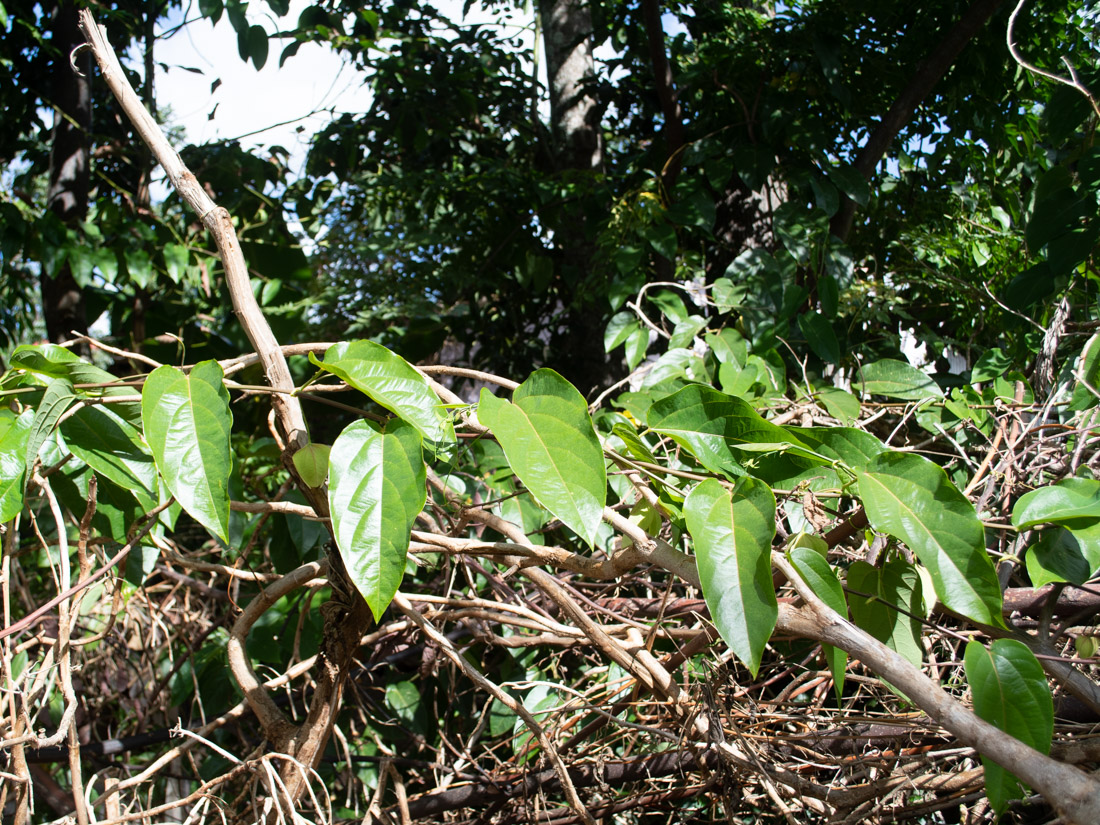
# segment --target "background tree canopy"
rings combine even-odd
[[[233,821],[525,822],[900,821],[1100,822],[1096,746],[1100,533],[1098,265],[1100,206],[1098,11],[1093,1],[743,4],[542,0],[535,4],[322,1],[291,13],[289,2],[0,3],[0,163],[0,519],[3,523],[2,806],[18,825],[74,814],[81,824],[160,816]],[[240,60],[293,73],[306,43],[338,53],[373,92],[367,110],[334,116],[314,135],[301,168],[282,145],[249,151],[233,140],[192,146],[154,93],[164,40],[223,17],[237,34]],[[99,45],[94,61],[82,8],[104,25],[137,97],[124,107]],[[179,158],[131,126],[141,105],[160,123]]]

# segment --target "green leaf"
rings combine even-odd
[[[1094,391],[1100,390],[1100,333],[1095,333],[1085,344],[1075,366],[1074,373],[1077,380],[1074,387],[1069,409],[1076,411],[1088,409],[1096,405],[1098,400]]]
[[[223,371],[216,361],[208,360],[195,365],[189,375],[171,366],[158,367],[146,380],[142,393],[142,418],[145,436],[159,471],[172,495],[193,518],[224,541],[228,541],[230,509],[228,488],[232,464],[230,445],[232,422],[228,393],[223,384]]]
[[[376,403],[412,424],[426,440],[444,444],[454,443],[455,439],[452,421],[439,399],[432,390],[429,381],[408,362],[385,347],[370,341],[361,340],[338,344],[328,349],[322,362],[311,354],[309,359],[318,367],[334,374],[369,397]]]
[[[619,346],[627,341],[630,336],[640,325],[634,312],[622,311],[613,316],[609,322],[604,335],[604,341],[605,351],[609,353]]]
[[[995,379],[1001,376],[1012,367],[1012,362],[1001,349],[995,348],[987,351],[976,361],[971,372],[971,382],[976,383],[984,383]]]
[[[1100,568],[1100,519],[1085,520],[1080,519],[1073,522],[1073,527],[1060,526],[1043,532],[1038,542],[1028,548],[1025,559],[1027,568],[1033,587],[1040,587],[1052,582],[1068,582],[1079,585],[1085,584]]]
[[[527,711],[532,714],[540,725],[546,725],[546,715],[560,706],[561,702],[556,691],[552,690],[548,684],[541,682],[532,688],[524,698],[522,704]],[[518,759],[519,764],[524,764],[538,752],[539,744],[533,732],[529,731],[523,719],[517,715],[513,727],[513,752]]]
[[[847,604],[842,586],[833,568],[822,554],[807,546],[794,546],[788,550],[788,559],[815,595],[842,617],[847,617]],[[838,701],[841,699],[847,662],[847,652],[823,643],[822,648],[833,678]]]
[[[210,19],[211,24],[216,24],[221,17],[224,7],[223,0],[199,0],[198,6],[201,15]]]
[[[923,657],[923,650],[920,642],[921,624],[915,617],[923,615],[923,597],[921,580],[916,569],[903,561],[895,560],[886,563],[881,570],[863,561],[856,561],[849,567],[847,579],[852,616],[854,623],[915,665],[919,665]]]
[[[330,452],[331,448],[327,445],[316,443],[312,443],[292,454],[292,459],[296,469],[304,482],[311,487],[317,488],[323,485],[328,475]]]
[[[104,406],[86,406],[79,410],[60,426],[67,447],[74,455],[98,473],[110,479],[122,489],[132,492],[147,511],[158,505],[158,489],[155,464],[139,430],[112,410]]]
[[[694,541],[699,575],[705,599],[716,627],[732,651],[750,670],[754,678],[758,672],[764,648],[774,628],[778,615],[778,607],[771,575],[770,552],[775,530],[775,498],[767,484],[745,477],[735,486],[732,495],[717,480],[709,479],[696,486],[686,498],[683,509],[688,529]]]
[[[902,400],[921,400],[927,398],[940,398],[944,393],[930,376],[905,362],[889,359],[882,359],[862,367],[859,374],[862,391],[869,395],[879,395]]]
[[[705,337],[705,341],[721,364],[730,363],[738,367],[743,367],[748,357],[747,344],[744,338],[736,329],[726,328],[717,333],[708,333]]]
[[[950,609],[980,623],[1003,627],[1001,591],[995,571],[984,545],[984,529],[972,505],[948,479],[942,468],[915,454],[885,452],[874,458],[864,471],[857,471],[859,492],[872,528],[900,539],[915,553],[932,575],[940,601]]]
[[[870,189],[867,180],[851,165],[844,163],[840,163],[834,166],[825,166],[824,171],[834,185],[861,206],[867,206],[870,196]]]
[[[688,318],[688,312],[680,295],[669,290],[660,290],[648,295],[648,300],[657,306],[664,316],[675,324]]]
[[[483,388],[478,408],[478,417],[496,436],[513,470],[537,501],[591,546],[601,522],[607,489],[606,470],[601,447],[583,397],[569,382],[552,370],[542,369],[532,374],[513,394],[513,404],[495,397]]]
[[[649,446],[642,440],[633,427],[623,423],[616,423],[612,429],[612,433],[622,439],[630,455],[639,460],[651,463],[658,463]]]
[[[376,620],[380,619],[399,587],[404,573],[411,528],[426,501],[426,469],[423,456],[421,435],[413,425],[400,419],[392,419],[380,433],[367,421],[358,421],[346,428],[332,445],[329,470],[329,502],[337,545],[351,578],[365,599]]]
[[[630,370],[634,370],[642,361],[645,357],[649,344],[649,330],[639,324],[630,334],[626,340],[625,345],[627,363]]]
[[[647,414],[647,423],[652,430],[669,436],[692,453],[708,470],[734,476],[744,475],[742,464],[749,452],[786,451],[826,463],[806,448],[797,438],[784,429],[763,419],[746,401],[702,385],[692,384],[654,403]]]
[[[179,284],[186,275],[190,254],[187,247],[179,244],[166,244],[162,251],[165,261],[167,274],[174,283]]]
[[[250,26],[247,32],[248,46],[248,51],[257,70],[262,69],[268,56],[269,50],[268,36],[263,26],[257,25]]]
[[[692,315],[676,324],[668,343],[669,349],[682,348],[690,348],[693,344],[696,335],[707,326],[706,319],[696,315]]]
[[[874,458],[887,450],[886,446],[875,436],[861,430],[847,427],[814,427],[808,428],[784,427],[788,432],[816,453],[824,457],[842,462],[850,469],[863,469]]]
[[[805,337],[810,348],[816,355],[824,361],[834,364],[840,364],[840,346],[831,323],[818,312],[808,312],[799,316],[798,321],[799,328]]]
[[[74,384],[119,382],[118,377],[83,360],[67,349],[53,344],[43,345],[23,345],[16,348],[11,355],[10,364],[13,369],[19,369],[51,378],[65,378]],[[128,393],[134,392],[132,388],[125,387],[121,388]]]
[[[832,417],[836,418],[844,424],[849,426],[857,420],[860,412],[861,406],[858,398],[847,391],[834,387],[823,387],[818,389],[815,394],[816,399]]]
[[[64,378],[56,378],[49,381],[37,408],[27,444],[26,461],[26,472],[24,486],[29,482],[42,445],[51,434],[60,418],[78,399],[71,383]]]
[[[1012,524],[1018,530],[1025,530],[1040,524],[1066,524],[1078,519],[1100,519],[1100,481],[1082,478],[1070,477],[1058,482],[1054,485],[1033,490],[1020,498],[1013,507]]]
[[[968,642],[964,656],[964,664],[976,714],[1000,730],[1012,736],[1043,754],[1049,754],[1053,730],[1053,701],[1047,680],[1041,666],[1032,652],[1021,642],[1009,639],[998,639],[988,649],[977,641]],[[1022,797],[1021,783],[1016,777],[983,754],[987,795],[992,806],[998,814],[1004,811],[1010,799]]]
[[[17,416],[13,411],[5,407],[0,407],[0,523],[9,521],[22,510],[24,499],[24,482],[26,471],[26,449],[34,419],[34,411],[29,409]]]

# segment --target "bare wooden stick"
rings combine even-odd
[[[294,386],[285,357],[252,292],[248,271],[229,212],[211,199],[171,145],[128,81],[115,53],[107,39],[105,29],[94,22],[91,12],[85,9],[80,11],[80,26],[100,68],[105,81],[141,137],[165,171],[177,191],[199,216],[202,222],[213,236],[221,257],[234,310],[258,355],[270,386],[283,392],[273,394],[272,403],[285,436],[288,449],[293,452],[309,443],[308,434],[299,400],[288,394]]]

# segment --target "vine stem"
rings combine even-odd
[[[80,11],[80,26],[100,68],[103,78],[140,136],[167,174],[176,190],[198,215],[215,240],[225,271],[225,277],[235,313],[258,356],[268,381],[274,389],[283,391],[273,395],[272,404],[285,435],[288,449],[293,452],[309,443],[308,433],[299,400],[289,394],[295,388],[285,357],[252,292],[248,270],[229,212],[215,203],[184,163],[129,83],[114,51],[107,40],[105,29],[95,23],[90,10]]]

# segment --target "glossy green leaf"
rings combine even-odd
[[[34,420],[34,411],[29,409],[17,416],[13,411],[6,407],[0,407],[0,522],[7,522],[22,510],[24,499],[24,482],[26,471],[26,451],[30,433]]]
[[[132,386],[117,386],[119,381],[118,377],[80,358],[67,349],[53,344],[38,345],[22,345],[13,351],[10,361],[11,367],[44,377],[66,379],[75,385],[92,384],[117,384],[93,390],[81,390],[90,395],[135,395],[136,391]],[[113,404],[114,411],[135,425],[140,422],[140,409],[138,403]]]
[[[513,404],[495,397],[483,388],[478,408],[478,417],[496,436],[513,470],[538,502],[591,546],[601,522],[606,498],[607,481],[603,454],[583,397],[569,382],[552,370],[542,369],[532,374],[513,394]]]
[[[1026,530],[1043,523],[1066,524],[1079,519],[1100,519],[1100,481],[1084,478],[1070,477],[1050,486],[1039,488],[1024,495],[1016,502],[1012,512],[1012,524],[1019,530]]]
[[[329,502],[337,545],[349,573],[377,620],[387,608],[400,585],[404,573],[411,528],[426,500],[426,469],[423,456],[421,435],[413,425],[400,419],[392,419],[381,433],[366,421],[355,422],[344,430],[332,446],[329,469]]]
[[[224,541],[228,540],[230,510],[228,489],[232,463],[230,445],[232,422],[228,393],[223,384],[223,372],[217,362],[211,360],[198,363],[188,375],[171,366],[158,367],[146,380],[142,393],[142,417],[145,435],[158,469],[172,495],[193,518]]]
[[[764,648],[773,631],[778,615],[778,607],[771,575],[770,550],[775,531],[775,498],[767,484],[745,477],[737,483],[731,495],[717,480],[709,479],[696,486],[685,500],[683,510],[689,532],[694,541],[698,570],[704,596],[716,628],[734,653],[756,677]]]
[[[1028,573],[1034,587],[1040,587],[1052,582],[1068,582],[1079,585],[1085,584],[1100,568],[1100,519],[1085,520],[1079,519],[1073,522],[1071,527],[1059,526],[1046,530],[1035,544],[1028,548],[1025,560]]]
[[[930,376],[905,362],[891,359],[882,359],[862,366],[853,382],[853,388],[860,388],[866,394],[913,401],[928,398],[940,398],[944,393]]]
[[[65,378],[74,384],[87,383],[108,383],[120,380],[116,376],[83,360],[66,348],[51,344],[43,345],[24,345],[16,348],[11,355],[10,364],[13,369],[21,369],[51,378]]]
[[[34,422],[29,435],[26,451],[26,472],[24,486],[29,482],[42,445],[53,431],[62,415],[77,401],[78,397],[71,382],[63,378],[56,378],[49,381],[35,412]]]
[[[60,426],[67,447],[74,455],[98,473],[110,479],[122,489],[132,492],[147,511],[158,505],[158,488],[155,462],[139,431],[107,406],[86,406],[79,410]]]
[[[337,344],[327,350],[323,362],[311,354],[309,359],[319,367],[334,374],[369,397],[376,403],[412,424],[426,440],[444,444],[453,443],[455,439],[452,421],[445,408],[432,390],[429,381],[409,363],[385,347],[370,341],[363,340]]]
[[[824,555],[808,546],[793,546],[788,551],[788,559],[812,591],[829,607],[835,611],[842,617],[846,618],[848,610],[843,588],[834,570]],[[822,643],[822,649],[832,675],[838,700],[842,697],[847,659],[847,653],[831,645]]]
[[[900,560],[888,561],[881,569],[862,561],[855,562],[849,567],[847,579],[849,602],[854,623],[915,665],[919,665],[923,658],[923,650],[920,642],[921,625],[917,617],[924,615],[921,577],[914,567]]]
[[[1009,639],[998,639],[987,648],[978,641],[968,642],[964,656],[965,673],[971,690],[975,713],[981,718],[1043,754],[1049,754],[1053,730],[1053,702],[1048,682],[1041,666],[1032,652],[1021,642]],[[999,813],[1004,811],[1009,800],[1022,797],[1021,783],[1016,777],[983,754],[987,795],[994,810]]]
[[[842,462],[851,469],[862,469],[876,457],[888,449],[876,436],[855,428],[839,427],[818,427],[806,428],[786,427],[785,429],[803,444],[822,456]]]
[[[864,471],[857,471],[859,492],[871,526],[904,542],[919,558],[932,575],[940,601],[950,609],[980,623],[1003,626],[1001,591],[993,565],[985,549],[984,529],[972,505],[948,479],[942,468],[915,454],[885,452],[875,457]]]
[[[748,453],[790,451],[796,455],[826,463],[806,448],[799,439],[783,428],[766,421],[743,399],[727,395],[704,385],[692,384],[654,403],[647,414],[647,423],[652,430],[668,436],[687,449],[709,470],[735,476],[745,474],[742,465]]]

